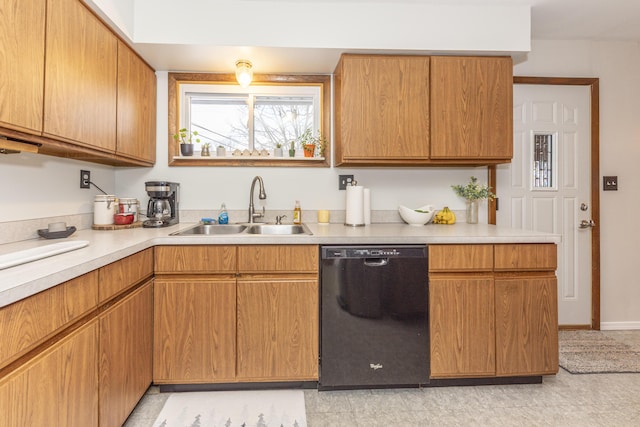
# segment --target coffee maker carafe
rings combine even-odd
[[[150,198],[147,207],[147,220],[143,222],[143,227],[165,227],[179,223],[179,183],[163,181],[150,181],[145,183],[145,189]]]

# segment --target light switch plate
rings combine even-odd
[[[618,177],[616,176],[603,176],[603,191],[617,191],[618,189]]]

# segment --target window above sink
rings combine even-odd
[[[230,74],[184,73],[169,73],[169,141],[168,160],[170,166],[282,166],[329,167],[330,144],[326,144],[323,156],[304,157],[300,146],[296,143],[296,157],[288,157],[291,140],[297,140],[306,130],[323,136],[330,135],[330,75],[255,75],[251,87],[243,88],[235,83],[235,76]],[[194,145],[194,154],[190,156],[181,156],[179,142],[172,137],[184,127],[188,133],[195,131],[199,134],[193,140],[200,139]],[[205,143],[209,143],[210,156],[201,156],[201,149]],[[276,143],[281,143],[282,157],[273,156]],[[225,155],[217,155],[218,146],[224,147]]]

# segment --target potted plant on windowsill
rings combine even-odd
[[[277,157],[283,157],[283,153],[282,144],[277,142],[274,151],[274,156]]]
[[[304,153],[304,157],[316,157],[316,151],[318,156],[323,157],[327,142],[326,138],[318,131],[317,136],[312,134],[311,128],[307,128],[299,138],[299,141]]]
[[[193,156],[193,142],[195,136],[195,142],[200,142],[200,138],[197,138],[198,132],[193,130],[190,134],[186,128],[181,128],[177,133],[173,135],[174,140],[180,143],[180,152],[182,156]]]
[[[488,199],[492,199],[496,197],[495,194],[490,191],[490,187],[487,185],[479,185],[475,176],[470,176],[470,182],[466,185],[452,185],[452,188],[458,196],[465,198],[466,202],[466,222],[469,223],[474,224],[478,223],[478,205],[480,200]]]
[[[292,140],[290,143],[290,147],[288,151],[289,155],[289,157],[295,157],[296,152],[295,147],[295,141]]]
[[[202,156],[210,156],[210,143],[207,142],[202,144],[201,155]]]

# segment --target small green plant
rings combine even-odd
[[[477,182],[477,178],[471,175],[470,182],[466,185],[453,185],[451,186],[455,193],[459,196],[464,198],[469,201],[487,199],[493,199],[496,197],[495,194],[490,191],[490,187],[487,185],[479,185]]]
[[[276,148],[282,148],[282,144],[280,143],[276,143]]]
[[[212,143],[206,142],[202,144],[202,147],[205,148],[209,148],[211,144]],[[200,140],[195,140],[198,141]]]
[[[318,129],[318,135],[316,136],[312,134],[311,128],[307,128],[298,139],[301,148],[305,149],[305,145],[314,145],[320,157],[323,157],[327,144],[326,136],[325,138]]]
[[[198,132],[193,130],[190,134],[186,128],[181,128],[177,133],[173,135],[174,140],[178,141],[181,144],[192,144],[193,142],[193,138],[196,137],[194,142],[198,143],[201,141],[198,137],[197,139]]]

